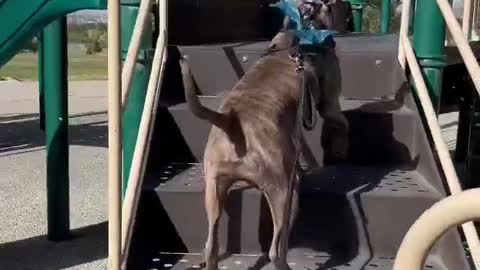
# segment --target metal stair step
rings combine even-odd
[[[327,254],[323,253],[315,253],[303,252],[300,250],[290,250],[288,256],[288,263],[292,270],[315,270],[319,269],[344,270],[390,270],[393,266],[394,258],[390,256],[376,256],[371,258],[359,256],[347,261],[338,258],[334,258]],[[203,255],[199,253],[165,253],[161,252],[151,258],[147,269],[168,270],[185,270],[204,269],[205,265]],[[227,254],[222,256],[219,262],[219,269],[224,270],[243,270],[248,269],[253,270],[268,269],[269,259],[264,255]],[[432,256],[428,258],[424,270],[446,270],[445,266],[440,258]]]
[[[351,133],[356,135],[350,137],[350,148],[349,161],[359,163],[370,164],[413,162],[413,158],[417,153],[416,141],[418,129],[418,120],[414,111],[405,106],[391,108],[392,100],[341,100],[342,109],[350,123]],[[188,109],[185,103],[181,103],[167,108],[172,116],[181,134],[197,161],[202,161],[205,147],[211,127],[211,124],[194,116]],[[322,120],[317,112],[318,123],[312,131],[303,131],[307,147],[303,157],[311,163],[323,164],[323,149],[321,145],[322,127]],[[206,106],[213,109],[217,109],[223,96],[201,96],[200,101]]]
[[[396,250],[409,227],[422,212],[442,197],[418,172],[398,167],[379,168],[350,165],[328,166],[309,173],[302,179],[299,217],[293,230],[291,246],[307,248],[312,251],[340,249],[355,252],[361,247],[352,245],[351,238],[365,238],[376,254],[389,254]],[[155,189],[158,199],[168,216],[176,233],[188,252],[201,252],[206,238],[207,226],[206,216],[204,208],[203,175],[201,164],[187,164],[173,163],[164,167],[163,174],[146,187]],[[255,189],[236,186],[230,194],[220,224],[219,235],[221,250],[233,253],[252,253],[265,252],[269,245],[272,227],[269,209],[260,192]],[[353,243],[367,245],[360,240]],[[196,226],[190,226],[193,219]]]

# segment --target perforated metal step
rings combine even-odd
[[[332,262],[332,257],[327,254],[315,253],[304,253],[294,250],[288,254],[288,263],[292,270],[351,270],[355,269],[372,270],[387,270],[393,267],[394,257],[383,257],[363,258],[350,262]],[[160,253],[151,259],[148,269],[153,270],[183,270],[204,269],[205,265],[203,255],[198,253],[194,254],[176,253]],[[219,265],[219,270],[243,270],[247,269],[251,270],[268,269],[268,265],[269,261],[266,255],[241,255],[235,254],[222,256]],[[439,263],[437,258],[431,256],[423,269],[434,270],[442,270],[446,268]]]
[[[301,181],[300,208],[298,220],[292,231],[291,248],[300,248],[314,252],[322,251],[335,252],[339,249],[347,253],[357,253],[368,246],[377,254],[390,255],[396,251],[404,235],[416,218],[442,196],[418,171],[399,166],[387,167],[373,167],[345,164],[308,171]],[[155,183],[155,192],[172,225],[172,229],[177,235],[188,252],[202,252],[206,236],[207,224],[204,206],[204,184],[202,163],[171,163],[160,168]],[[219,230],[220,249],[229,253],[254,254],[266,251],[269,245],[272,227],[270,213],[265,200],[258,190],[239,185],[232,188],[225,207],[225,213],[221,218]],[[457,239],[449,235],[445,241],[455,243]],[[195,226],[191,226],[193,219]]]

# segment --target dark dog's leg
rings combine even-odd
[[[208,236],[205,247],[206,270],[218,270],[218,230],[219,220],[221,216],[223,208],[223,205],[229,186],[225,185],[226,183],[214,177],[206,175],[205,202],[206,209],[208,221]]]
[[[341,93],[341,73],[338,61],[338,59],[334,53],[327,53],[323,62],[330,64],[324,69],[325,75],[325,79],[323,82],[322,91],[325,91],[324,99],[320,108],[318,108],[320,114],[324,119],[324,125],[322,137],[322,144],[325,150],[325,162],[332,161],[343,160],[347,158],[349,143],[348,137],[349,129],[349,123],[342,111],[339,101],[339,97]]]

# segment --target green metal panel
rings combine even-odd
[[[437,113],[439,109],[442,83],[442,74],[446,58],[444,42],[445,42],[445,23],[442,15],[435,0],[423,0],[417,2],[414,25],[413,46],[424,76],[425,77],[430,96]]]
[[[391,4],[390,0],[382,0],[381,11],[381,33],[383,33],[384,34],[389,32],[390,24],[391,8]]]
[[[55,241],[63,240],[69,237],[69,158],[68,135],[68,106],[67,57],[66,18],[64,17],[52,23],[46,27],[43,33],[43,42],[42,47],[44,59],[48,59],[48,61],[42,61],[42,71],[45,96],[46,134],[47,158],[47,198],[48,220],[48,239]]]
[[[0,31],[0,66],[4,65],[23,45],[31,39],[33,35],[41,31],[47,25],[59,17],[81,9],[106,9],[107,0],[20,0],[4,0],[0,4],[0,24],[2,27],[2,31]]]
[[[354,24],[354,31],[357,32],[362,32],[362,28],[363,10],[365,5],[365,1],[363,0],[350,0],[351,5],[352,9]]]
[[[123,135],[123,196],[127,187],[131,164],[136,144],[137,136],[143,110],[148,82],[151,69],[151,64],[152,60],[150,54],[153,42],[152,37],[152,23],[150,20],[145,30],[134,74],[132,78],[132,82],[127,102],[124,108],[122,121]],[[135,23],[138,14],[140,1],[127,0],[129,1],[122,1],[121,16],[122,14],[122,54],[123,60],[125,60]]]

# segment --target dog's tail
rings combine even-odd
[[[208,121],[219,128],[227,132],[229,130],[229,126],[230,118],[228,114],[224,114],[210,109],[202,105],[199,100],[197,96],[197,86],[194,81],[190,66],[188,62],[188,57],[181,57],[179,62],[181,67],[182,79],[185,92],[185,97],[190,110],[196,116],[200,118]]]

